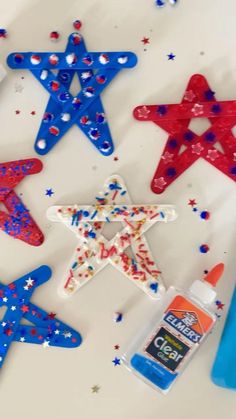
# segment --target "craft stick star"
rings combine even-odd
[[[134,117],[141,121],[152,121],[170,134],[169,136],[151,184],[153,192],[160,194],[170,185],[186,170],[200,158],[204,158],[208,162],[233,180],[236,181],[236,140],[231,130],[236,124],[236,101],[216,101],[214,93],[210,88],[205,78],[201,75],[192,75],[181,103],[174,105],[165,105],[139,106],[134,109]],[[195,134],[188,127],[192,118],[202,118],[200,117],[208,118],[211,124],[210,128],[200,135]]]
[[[51,278],[51,269],[47,266],[42,266],[27,274],[15,281],[7,285],[0,284],[0,307],[6,305],[7,309],[0,325],[0,368],[1,368],[7,355],[10,346],[13,341],[40,344],[44,347],[55,346],[70,348],[79,346],[82,340],[80,334],[56,318],[53,313],[48,313],[30,302],[32,295],[36,288]],[[23,318],[29,321],[32,325],[20,324]]]
[[[78,240],[78,245],[72,259],[63,287],[64,294],[70,295],[87,282],[109,263],[110,263],[149,295],[155,298],[159,298],[164,289],[160,274],[148,245],[144,233],[158,221],[173,221],[176,217],[176,212],[174,207],[170,205],[131,205],[131,201],[123,180],[115,174],[107,180],[102,191],[96,197],[97,204],[90,206],[73,205],[69,206],[53,206],[48,209],[47,216],[51,221],[61,221],[75,233]],[[112,222],[122,222],[123,229],[119,232],[109,241],[101,233],[106,224]],[[130,245],[134,256],[130,257],[125,251]]]
[[[32,158],[32,159],[19,160],[0,164],[0,203],[4,204],[8,212],[0,211],[0,229],[12,237],[19,239],[31,245],[36,246],[41,245],[44,239],[43,234],[31,216],[28,210],[14,190],[17,185],[28,175],[39,173],[42,169],[42,164],[40,160]]]
[[[5,78],[6,74],[6,72],[3,66],[2,65],[1,63],[0,65],[0,82]]]
[[[136,55],[131,52],[88,52],[82,37],[79,33],[74,33],[70,35],[66,51],[62,53],[50,52],[45,53],[41,52],[33,53],[34,52],[13,53],[9,55],[7,61],[10,68],[17,69],[28,69],[49,93],[50,97],[35,143],[35,149],[38,154],[47,154],[65,134],[73,124],[77,125],[102,155],[109,156],[113,151],[114,147],[101,100],[100,95],[118,73],[124,68],[130,68],[135,66],[137,62]],[[69,90],[75,74],[77,72],[82,89],[74,98]],[[58,70],[56,77],[53,70]]]

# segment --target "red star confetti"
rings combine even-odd
[[[141,41],[144,45],[149,44],[150,44],[149,38],[145,37],[143,37],[143,39]]]
[[[193,164],[200,158],[202,158],[233,180],[236,181],[236,140],[231,130],[236,124],[236,101],[216,101],[214,93],[210,88],[205,78],[201,75],[196,74],[192,76],[180,104],[163,105],[139,106],[134,109],[134,117],[141,121],[152,121],[170,134],[169,136],[151,184],[151,187],[154,193],[160,194]],[[192,118],[201,118],[201,117],[210,119],[211,127],[202,134],[198,135],[191,131],[188,127]],[[215,146],[218,143],[224,151],[219,151]],[[182,152],[180,152],[183,145],[186,149]]]
[[[195,199],[189,199],[188,205],[190,205],[192,207],[196,206],[197,204]]]
[[[223,309],[225,305],[225,304],[218,300],[215,302],[215,303],[217,307],[217,310],[223,310]]]
[[[114,349],[117,350],[121,349],[120,348],[120,347],[117,343],[115,346],[114,344]]]
[[[20,114],[20,110],[16,110],[15,113],[16,115]]]

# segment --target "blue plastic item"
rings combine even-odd
[[[231,303],[226,321],[217,353],[214,364],[212,369],[211,376],[212,380],[216,385],[230,389],[236,390],[236,353],[235,349],[236,345],[236,286],[235,288]]]
[[[6,306],[7,308],[0,325],[0,369],[3,364],[11,344],[14,341],[25,343],[31,343],[40,344],[44,347],[49,346],[56,346],[68,348],[76,347],[80,345],[82,340],[80,334],[56,318],[54,313],[48,313],[34,304],[30,302],[32,295],[36,288],[51,278],[51,269],[45,265],[31,272],[11,283],[7,285],[0,284],[0,306]],[[23,318],[29,321],[31,325],[20,323]]]
[[[114,148],[111,136],[101,100],[100,95],[118,73],[124,68],[131,68],[135,66],[137,62],[137,58],[135,54],[131,52],[88,52],[82,37],[79,33],[74,33],[69,36],[68,43],[65,52],[61,53],[57,52],[19,52],[11,53],[7,59],[8,66],[13,69],[28,69],[49,93],[50,97],[35,143],[35,149],[38,154],[43,155],[48,153],[64,135],[73,124],[77,124],[91,142],[101,154],[108,156],[113,152]],[[81,86],[81,90],[75,97],[71,95],[69,89],[72,81],[77,72]],[[52,70],[58,70],[57,76]]]

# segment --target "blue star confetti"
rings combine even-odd
[[[68,43],[65,52],[61,53],[55,52],[39,52],[35,53],[27,52],[16,52],[9,55],[7,59],[8,65],[13,69],[28,69],[48,92],[50,96],[36,140],[35,145],[35,149],[37,153],[42,155],[46,154],[53,148],[69,129],[73,124],[77,125],[101,154],[107,156],[113,153],[114,147],[104,110],[101,100],[100,95],[120,71],[125,68],[131,68],[135,66],[137,62],[137,58],[135,54],[131,52],[88,52],[82,37],[79,33],[72,33],[69,37]],[[77,73],[81,86],[81,90],[74,98],[69,91],[73,79],[76,73]],[[58,70],[57,76],[52,70]]]
[[[54,191],[50,188],[51,189],[46,189],[45,194],[46,196],[51,197],[53,194],[54,196]]]
[[[115,366],[120,365],[121,361],[120,358],[115,357],[112,361],[114,365]]]
[[[68,348],[76,347],[80,345],[82,340],[80,334],[56,318],[54,313],[48,313],[30,302],[31,297],[36,288],[51,278],[51,269],[46,265],[40,267],[15,281],[7,285],[0,284],[0,307],[6,305],[7,309],[0,325],[0,369],[4,362],[11,344],[14,341],[25,343],[41,344],[44,348],[52,346],[56,346]],[[31,325],[20,324],[23,318],[29,321]]]
[[[155,0],[156,6],[159,8],[161,8],[165,6],[166,4],[166,0]],[[171,4],[173,6],[177,4],[178,0],[169,0],[169,4]]]
[[[174,60],[176,56],[172,53],[170,53],[167,55],[168,59],[169,60]]]

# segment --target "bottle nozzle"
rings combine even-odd
[[[218,281],[222,275],[224,271],[224,263],[220,263],[218,264],[212,268],[212,269],[207,275],[204,279],[204,282],[208,282],[210,284],[214,287],[215,287]]]

